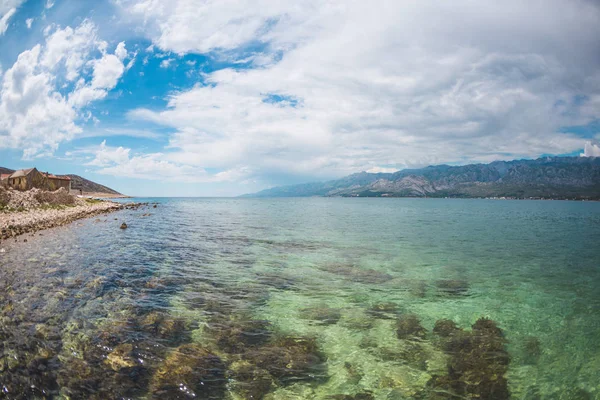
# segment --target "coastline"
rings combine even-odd
[[[125,209],[128,205],[117,203],[110,201],[99,201],[90,203],[80,203],[74,206],[68,206],[52,208],[35,208],[23,211],[0,212],[0,241],[15,237],[27,233],[32,233],[43,230],[68,224],[80,219],[91,217],[100,214],[113,212]]]

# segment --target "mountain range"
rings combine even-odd
[[[80,176],[71,174],[66,175],[71,178],[71,186],[73,190],[77,190],[81,189],[84,194],[105,194],[109,195],[122,196],[119,192],[105,186],[84,178]],[[15,170],[3,167],[0,167],[0,174],[7,174],[15,172]]]
[[[392,173],[374,173],[360,172],[336,180],[277,187],[246,195],[241,197],[305,197],[309,196],[376,197],[441,197],[474,198],[488,197],[529,198],[600,200],[600,157],[546,157],[533,160],[497,161],[487,164],[473,164],[458,166],[440,165],[417,169],[407,169]]]

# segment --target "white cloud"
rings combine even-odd
[[[125,46],[125,42],[120,42],[117,46],[116,50],[115,51],[115,55],[122,61],[126,58],[128,54]]]
[[[170,58],[162,60],[160,64],[160,68],[167,68],[171,65],[174,60],[173,58]]]
[[[10,20],[17,10],[25,0],[2,0],[0,3],[0,37],[4,34],[8,28]]]
[[[32,24],[34,20],[33,18],[29,18],[27,19],[26,20],[26,25],[28,29],[31,29],[32,25]]]
[[[21,53],[15,63],[4,75],[2,82],[2,90],[0,100],[0,147],[24,148],[24,158],[32,157],[46,149],[55,150],[61,141],[69,139],[81,130],[75,125],[76,112],[70,107],[62,96],[54,91],[51,74],[37,69],[42,46],[38,45],[32,49]]]
[[[600,147],[598,144],[594,143],[588,141],[588,142],[585,143],[584,152],[580,155],[583,157],[600,157]]]
[[[122,147],[113,147],[106,145],[106,139],[98,146],[80,149],[67,155],[88,154],[93,155],[93,159],[84,165],[99,167],[94,173],[150,180],[165,180],[190,183],[225,182],[237,181],[249,175],[250,169],[243,167],[225,170],[212,175],[207,173],[203,168],[169,161],[167,155],[163,153],[137,154],[132,155],[131,149]]]
[[[105,54],[101,59],[94,61],[93,66],[94,64],[93,78],[91,83],[92,87],[97,88],[107,89],[109,90],[115,87],[123,73],[125,68],[121,60],[117,56],[110,54]]]
[[[177,53],[196,52],[204,53],[216,49],[232,49],[253,41],[273,40],[272,31],[273,26],[280,30],[288,30],[292,36],[303,25],[310,23],[311,13],[318,18],[320,16],[316,11],[335,10],[342,4],[316,8],[324,4],[321,0],[305,0],[300,5],[282,1],[260,0],[236,0],[230,1],[208,0],[179,0],[168,2],[153,0],[124,0],[119,3],[124,6],[132,16],[137,17],[158,47],[171,50]]]
[[[463,162],[538,156],[545,153],[566,153],[583,148],[584,140],[574,134],[560,132],[560,127],[585,124],[600,116],[600,107],[594,107],[600,93],[599,56],[600,8],[592,2],[559,0],[535,4],[513,0],[503,3],[459,1],[445,4],[433,1],[411,2],[310,1],[298,3],[249,1],[210,1],[174,0],[168,3],[151,0],[122,1],[126,11],[144,21],[148,35],[162,51],[205,53],[215,52],[254,61],[252,70],[221,70],[205,76],[207,85],[171,95],[166,110],[134,110],[130,116],[175,128],[165,158],[172,162],[200,167],[230,169],[246,166],[256,174],[278,171],[301,175],[342,174],[369,169],[376,165],[408,166],[445,162]],[[244,48],[249,43],[262,43],[267,50],[249,57]]]
[[[56,30],[47,36],[45,45],[38,44],[30,50],[22,52],[12,67],[2,76],[0,98],[0,148],[21,148],[25,159],[50,154],[57,149],[60,143],[71,139],[81,132],[81,128],[77,125],[77,119],[88,120],[93,116],[82,109],[91,102],[105,97],[108,91],[114,87],[123,72],[123,63],[115,56],[105,52],[106,43],[97,38],[96,27],[90,21],[85,21],[75,29],[68,27]],[[65,88],[64,79],[70,81],[78,79],[70,93],[60,93]],[[99,53],[102,57],[96,58]]]
[[[48,9],[52,8],[55,4],[55,0],[47,0],[46,3],[45,8]]]
[[[103,167],[110,166],[116,164],[121,164],[129,161],[129,157],[130,149],[121,147],[115,148],[110,148],[106,146],[106,140],[104,140],[99,147],[95,152],[95,156],[94,160],[85,165]]]
[[[67,27],[63,29],[58,29],[47,38],[44,54],[41,61],[41,65],[46,68],[56,72],[63,64],[66,69],[66,79],[73,81],[78,78],[84,65],[90,57],[92,52],[105,49],[106,42],[99,40],[97,36],[97,28],[91,21],[86,20],[76,28]]]
[[[393,173],[398,171],[398,169],[397,168],[377,167],[373,167],[367,170],[366,171],[366,172],[373,173]]]

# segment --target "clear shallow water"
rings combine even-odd
[[[2,242],[6,252],[0,255],[0,398],[155,398],[396,399],[506,398],[521,399],[600,399],[600,203],[571,202],[416,199],[315,199],[156,199],[159,208],[129,210],[29,236],[27,243]],[[449,319],[462,329],[443,336],[435,321]],[[123,220],[129,224],[128,230],[117,229]],[[490,320],[473,326],[482,316]]]

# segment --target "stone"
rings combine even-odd
[[[127,229],[128,227],[128,225],[124,222],[123,222],[120,227],[120,229]]]
[[[171,352],[153,376],[150,383],[150,391],[154,398],[169,399],[200,398],[220,398],[224,396],[226,383],[225,372],[225,365],[220,358],[197,344],[184,344]]]

